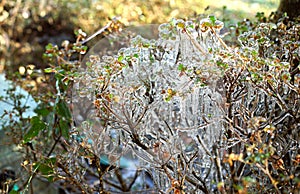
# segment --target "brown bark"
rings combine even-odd
[[[300,15],[300,0],[280,0],[280,4],[277,11],[280,13],[284,13],[286,12],[289,17],[294,18]]]

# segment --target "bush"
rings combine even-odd
[[[48,44],[45,56],[52,60],[53,65],[45,71],[54,74],[56,80],[54,101],[45,100],[38,110],[38,116],[31,119],[31,127],[27,132],[29,138],[23,138],[23,147],[32,146],[37,152],[31,152],[26,159],[26,168],[30,174],[27,185],[33,176],[43,177],[61,184],[61,188],[70,192],[95,193],[137,192],[174,193],[237,193],[298,193],[300,188],[299,171],[299,81],[299,24],[297,20],[293,22],[284,17],[277,22],[241,23],[237,30],[244,29],[238,38],[239,44],[229,48],[222,39],[221,29],[224,23],[211,16],[190,21],[172,19],[169,23],[160,25],[158,29],[159,38],[155,40],[146,39],[141,36],[133,36],[131,32],[111,34],[108,43],[101,42],[92,49],[81,63],[71,58],[73,54],[80,56],[88,50],[79,39],[85,35],[80,31],[78,41],[73,44],[66,42],[62,48]],[[99,49],[99,45],[122,47],[115,53],[108,50]],[[30,133],[36,127],[40,133]],[[66,186],[73,185],[73,189]]]

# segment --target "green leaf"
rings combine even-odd
[[[153,63],[155,60],[156,59],[152,56],[154,55],[150,55],[150,61]]]
[[[89,67],[91,67],[93,63],[88,61],[87,63],[86,61],[86,66]]]
[[[51,58],[55,55],[52,53],[47,53],[43,56],[50,58]]]
[[[123,56],[119,56],[118,58],[118,62],[120,62],[125,58]]]
[[[132,60],[131,59],[131,56],[125,56],[125,60],[128,61]]]
[[[67,139],[69,139],[69,127],[70,129],[69,124],[70,123],[66,121],[61,119],[59,122],[59,126],[61,131],[62,136]]]
[[[39,106],[34,110],[37,114],[42,116],[45,117],[50,114],[50,110],[44,106],[41,105]]]
[[[63,69],[59,69],[57,72],[62,75],[66,75],[66,71]]]
[[[25,134],[23,139],[24,141],[24,143],[26,143],[33,139],[33,138],[37,136],[40,131],[45,129],[46,128],[46,124],[41,120],[40,119],[38,116],[34,116],[33,118],[32,116],[30,123],[31,123],[31,127],[27,133]]]
[[[33,165],[34,168],[37,168],[38,171],[48,179],[48,181],[52,182],[54,177],[53,174],[54,176],[53,164],[49,163],[42,163],[40,162]]]
[[[19,192],[15,190],[12,190],[8,193],[11,194],[19,194]]]
[[[169,102],[172,98],[172,96],[167,96],[165,99],[166,102]]]
[[[49,43],[50,44],[47,44],[45,48],[47,49],[45,50],[49,50],[53,48],[53,44]]]
[[[186,69],[186,68],[183,64],[179,64],[178,69],[180,71],[185,71]]]
[[[56,157],[55,156],[51,156],[50,158],[44,160],[45,164],[48,164],[55,165],[56,161]]]
[[[71,119],[71,113],[69,108],[65,101],[62,101],[62,100],[56,104],[56,110],[58,114],[66,119]]]
[[[210,22],[211,20],[213,27],[215,24],[216,20],[217,20],[215,16],[209,16]]]
[[[56,71],[54,69],[49,67],[49,68],[44,69],[44,72],[47,73],[52,73]]]
[[[82,46],[82,50],[87,51],[88,47],[86,46]]]
[[[79,30],[74,30],[74,33],[77,37],[79,34]]]

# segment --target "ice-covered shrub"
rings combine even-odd
[[[108,25],[102,31],[111,38],[101,41],[90,49],[81,63],[81,57],[88,50],[80,39],[86,35],[80,30],[76,43],[64,42],[61,47],[50,44],[46,47],[45,57],[50,58],[51,66],[44,71],[54,74],[53,92],[41,98],[42,102],[36,111],[37,115],[26,128],[20,144],[26,154],[22,164],[28,175],[18,180],[24,181],[17,190],[27,190],[33,178],[46,179],[67,192],[76,193],[124,193],[128,192],[149,193],[293,193],[299,192],[299,81],[299,23],[283,18],[276,22],[260,23],[245,22],[236,27],[239,35],[232,42],[240,41],[238,45],[233,44],[229,48],[223,41],[222,23],[212,16],[207,18],[191,21],[173,20],[158,27],[157,38],[148,37],[153,26],[143,26],[140,31],[147,32],[142,36],[133,34],[130,30],[121,32],[117,25]],[[80,59],[74,61],[74,55]]]
[[[222,138],[221,106],[223,105],[222,92],[218,92],[218,86],[222,87],[222,71],[217,65],[217,58],[212,57],[218,49],[223,49],[222,42],[219,36],[219,30],[223,24],[213,17],[209,19],[204,19],[198,24],[191,21],[175,20],[159,26],[159,40],[149,40],[137,35],[131,39],[128,47],[121,48],[116,55],[99,57],[95,55],[90,55],[86,70],[79,75],[79,79],[75,81],[75,92],[73,92],[73,102],[79,101],[78,108],[87,107],[95,107],[84,120],[95,121],[88,125],[85,121],[82,129],[87,143],[98,157],[106,154],[112,162],[122,155],[130,155],[139,160],[138,169],[143,169],[152,176],[156,190],[166,191],[171,188],[174,181],[179,181],[186,176],[188,182],[178,186],[191,190],[198,188],[208,191],[214,185],[211,181],[215,173],[212,169],[209,153],[213,150],[213,145]],[[177,172],[178,165],[182,165],[182,172]],[[195,177],[190,176],[194,170]],[[205,181],[205,177],[211,178]]]
[[[239,37],[240,45],[229,49],[221,39],[220,30],[224,25],[212,16],[198,21],[175,20],[159,26],[159,39],[151,40],[138,36],[127,39],[129,44],[114,54],[101,56],[96,53],[90,55],[74,85],[73,100],[76,114],[84,112],[79,119],[82,124],[78,129],[77,140],[99,158],[106,157],[114,168],[120,166],[120,158],[126,158],[136,162],[134,166],[135,177],[121,181],[112,177],[116,171],[105,171],[97,175],[108,182],[101,186],[102,190],[113,191],[145,190],[151,187],[144,182],[135,180],[150,178],[153,182],[151,189],[162,193],[169,192],[226,192],[243,191],[256,192],[297,190],[298,179],[294,179],[299,173],[299,154],[297,150],[299,146],[299,66],[299,27],[296,23],[287,28],[282,28],[281,24],[261,23]],[[119,187],[114,187],[108,181],[113,181]],[[278,41],[278,34],[283,36]],[[286,168],[285,163],[291,167]]]

